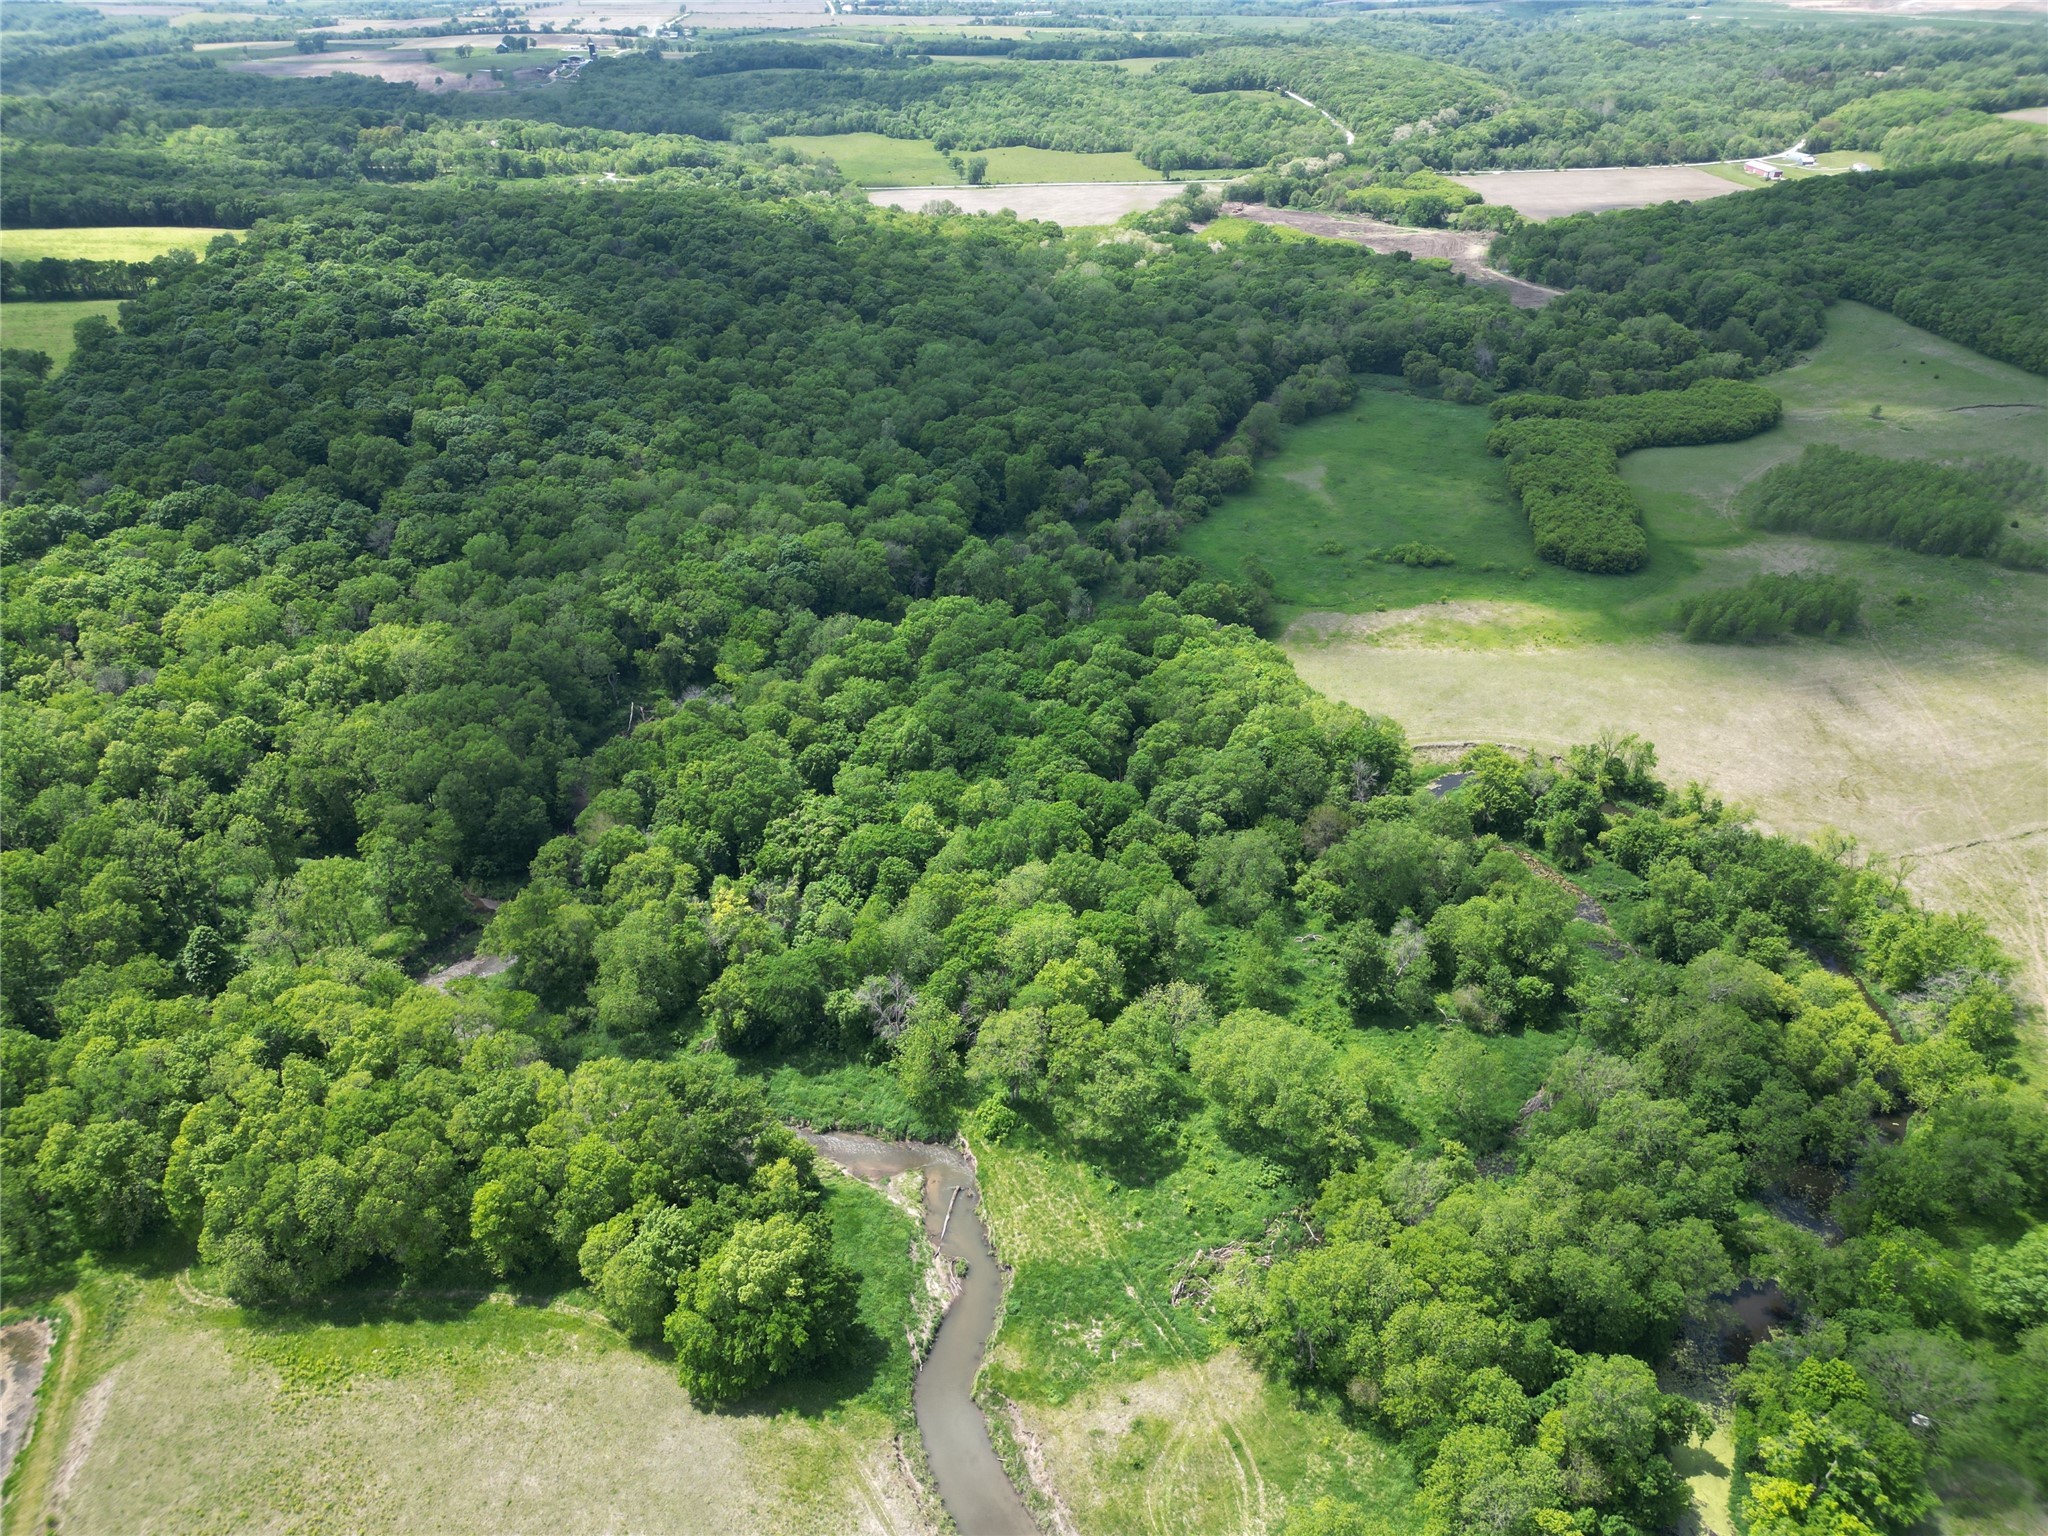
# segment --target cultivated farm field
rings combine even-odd
[[[1454,176],[1450,178],[1479,192],[1487,203],[1512,207],[1526,218],[1539,221],[1580,213],[1635,208],[1675,200],[1695,201],[1728,194],[1735,187],[1698,166],[1665,166],[1519,171]]]
[[[1150,209],[1181,194],[1188,184],[1161,180],[1138,183],[1060,183],[932,188],[874,188],[869,193],[870,202],[914,212],[941,199],[968,213],[1012,211],[1022,220],[1048,220],[1071,228],[1110,224],[1129,213]]]
[[[237,71],[277,78],[307,79],[339,74],[360,74],[395,83],[410,83],[423,90],[479,90],[499,88],[494,70],[527,83],[539,80],[547,69],[582,52],[539,48],[500,55],[485,45],[465,58],[450,48],[423,48],[407,45],[374,43],[327,50],[317,54],[254,58],[227,66]]]
[[[2038,772],[2038,726],[2048,715],[2048,577],[1975,561],[1918,556],[1877,545],[1752,532],[1734,519],[1729,503],[1750,479],[1817,442],[1905,458],[2005,454],[2048,459],[2048,385],[1859,305],[1831,309],[1828,336],[1809,361],[1768,380],[1788,405],[1782,425],[1744,443],[1632,453],[1622,469],[1645,505],[1653,553],[1648,569],[1628,577],[1576,575],[1535,561],[1500,462],[1484,453],[1485,412],[1399,393],[1368,393],[1352,412],[1302,428],[1252,485],[1190,534],[1189,548],[1222,570],[1253,557],[1276,575],[1288,650],[1306,681],[1333,696],[1393,715],[1417,741],[1490,739],[1551,751],[1608,729],[1637,731],[1656,743],[1668,779],[1701,778],[1774,829],[1803,836],[1829,825],[1857,837],[1871,856],[1905,859],[1911,887],[1938,905],[1978,909],[2021,958],[2029,991],[2048,997],[2048,793]],[[1825,570],[1857,577],[1866,589],[1866,633],[1846,639],[1753,647],[1686,645],[1670,631],[1680,598],[1764,571]],[[1456,559],[1451,566],[1410,567],[1374,555],[1406,541],[1432,544]]]

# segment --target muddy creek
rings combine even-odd
[[[1038,1530],[993,1451],[984,1417],[972,1397],[975,1380],[1001,1311],[1002,1279],[980,1214],[978,1189],[970,1161],[956,1149],[931,1144],[887,1141],[844,1132],[805,1133],[821,1154],[850,1175],[878,1185],[909,1171],[923,1172],[923,1213],[927,1235],[941,1256],[966,1271],[915,1380],[913,1397],[916,1419],[942,1503],[965,1536],[1035,1536]]]

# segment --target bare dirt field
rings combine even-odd
[[[1728,799],[1752,806],[1770,829],[1801,836],[1829,825],[1856,836],[1871,853],[1908,858],[1913,889],[1938,906],[1982,911],[2021,960],[2031,992],[2048,996],[2048,782],[2040,776],[2040,730],[2048,715],[2048,676],[2039,657],[1964,643],[1893,649],[1866,638],[1853,645],[1696,646],[1672,639],[1627,646],[1501,651],[1449,644],[1403,644],[1388,634],[1320,641],[1317,626],[1302,622],[1282,642],[1304,680],[1329,695],[1393,715],[1416,740],[1492,740],[1554,752],[1608,728],[1636,731],[1657,745],[1661,773],[1675,785],[1697,777]]]
[[[1308,210],[1276,209],[1261,204],[1224,203],[1224,214],[1297,229],[1318,236],[1355,242],[1382,253],[1405,251],[1416,257],[1446,259],[1470,280],[1503,289],[1518,308],[1540,308],[1561,291],[1509,276],[1484,264],[1492,239],[1485,233],[1403,227],[1370,220],[1336,216]]]
[[[441,19],[428,16],[400,17],[345,17],[335,22],[306,30],[310,32],[330,33],[395,32],[415,29]],[[472,41],[482,40],[487,34],[474,34]],[[499,34],[488,34],[493,43]]]
[[[226,66],[236,71],[278,78],[312,78],[344,73],[366,75],[394,83],[410,83],[429,91],[484,91],[504,88],[487,72],[489,63],[479,64],[478,58],[489,58],[489,48],[468,60],[430,61],[420,49],[371,46],[365,48],[326,51],[318,54],[248,60]],[[516,81],[539,80],[546,72],[539,67],[510,68],[509,57],[506,67]],[[474,73],[461,73],[457,62]]]
[[[964,212],[994,212],[1007,209],[1026,220],[1047,220],[1068,226],[1107,225],[1129,213],[1153,208],[1186,190],[1188,183],[1162,181],[1134,183],[1055,183],[968,187],[881,187],[867,189],[871,203],[917,212],[933,202],[947,201]]]
[[[520,10],[529,29],[550,22],[559,29],[588,28],[611,32],[624,28],[634,29],[656,27],[681,18],[687,8],[675,0],[607,0],[595,5],[569,0],[541,0]],[[809,9],[824,10],[824,0],[809,0]],[[720,0],[708,0],[708,10],[719,10]],[[765,0],[765,6],[749,8],[773,8],[777,0]]]
[[[2048,125],[2048,106],[2043,106],[2012,110],[1998,115],[2011,119],[2027,123]]]
[[[1572,214],[1641,207],[1674,200],[1694,201],[1725,195],[1739,188],[1692,165],[1545,171],[1516,171],[1456,176],[1450,178],[1480,193],[1487,203],[1512,207],[1526,218],[1540,221]]]
[[[685,14],[688,27],[703,29],[800,28],[850,24],[874,25],[876,18],[852,15],[827,0],[697,0],[687,8],[674,4],[664,7],[626,2],[602,7],[605,19],[596,19],[597,26],[654,26],[669,18]],[[593,23],[590,5],[544,3],[526,12],[533,24],[546,19],[573,19],[586,26]],[[936,22],[945,22],[954,18],[919,18]]]

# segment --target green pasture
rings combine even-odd
[[[958,185],[965,179],[929,141],[895,139],[870,132],[822,136],[781,136],[769,142],[808,155],[832,159],[850,180],[866,186]],[[1021,147],[999,147],[981,151],[958,151],[961,160],[981,154],[988,160],[986,183],[1103,182],[1159,180],[1161,174],[1127,153],[1080,153]]]
[[[56,367],[61,368],[75,348],[74,330],[79,321],[94,315],[115,323],[121,301],[113,300],[80,301],[19,302],[0,305],[0,347],[48,353]]]
[[[1967,617],[1978,602],[2027,580],[1981,562],[1939,560],[1866,544],[1828,543],[1748,530],[1732,517],[1729,503],[1747,481],[1817,442],[1903,458],[2017,454],[2048,464],[2048,382],[1953,345],[1864,306],[1844,302],[1829,311],[1827,336],[1808,361],[1764,381],[1787,402],[1783,424],[1743,443],[1639,451],[1622,459],[1623,473],[1643,501],[1653,554],[1645,570],[1625,577],[1576,573],[1538,562],[1500,461],[1484,451],[1488,413],[1388,387],[1365,388],[1353,409],[1291,430],[1281,451],[1259,465],[1251,489],[1224,502],[1185,538],[1185,550],[1228,576],[1253,559],[1271,573],[1283,622],[1313,611],[1363,615],[1477,601],[1507,606],[1507,613],[1466,638],[1474,646],[1639,638],[1667,630],[1683,595],[1778,566],[1797,547],[1802,565],[1819,560],[1917,600],[1878,617],[1887,634],[1988,627]],[[1396,546],[1431,545],[1455,557],[1451,566],[1410,567],[1385,558]]]
[[[214,238],[223,234],[239,235],[239,231],[208,227],[148,226],[112,226],[104,227],[20,228],[0,230],[0,258],[16,262],[46,258],[105,261],[145,261],[178,249],[202,253]]]

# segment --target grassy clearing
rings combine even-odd
[[[47,353],[60,369],[75,348],[74,330],[80,320],[97,315],[115,323],[120,305],[118,300],[90,300],[7,304],[0,307],[0,346]]]
[[[0,230],[0,258],[15,262],[50,257],[104,261],[146,261],[180,248],[201,254],[214,238],[222,234],[239,235],[239,231],[208,227],[146,226],[42,228]]]
[[[1185,1259],[1207,1247],[1260,1234],[1271,1219],[1306,1196],[1282,1168],[1228,1147],[1205,1120],[1196,1120],[1158,1166],[1111,1175],[1024,1131],[1001,1146],[977,1147],[985,1215],[1011,1277],[1004,1321],[982,1381],[1000,1415],[1013,1414],[1040,1454],[1061,1501],[1081,1531],[1261,1532],[1276,1527],[1290,1501],[1333,1496],[1388,1536],[1409,1529],[1413,1474],[1404,1457],[1370,1434],[1347,1425],[1329,1404],[1303,1401],[1272,1385],[1218,1338],[1195,1306],[1171,1304],[1171,1286]]]
[[[1623,472],[1644,502],[1653,555],[1646,570],[1619,578],[1570,572],[1535,561],[1526,523],[1507,490],[1503,465],[1483,449],[1490,420],[1482,409],[1420,398],[1397,388],[1367,389],[1353,410],[1297,428],[1279,454],[1261,464],[1251,489],[1220,507],[1185,538],[1185,550],[1227,574],[1254,558],[1273,573],[1283,621],[1326,612],[1364,617],[1341,628],[1355,637],[1389,615],[1425,605],[1450,605],[1447,613],[1401,620],[1410,642],[1419,623],[1481,647],[1643,638],[1667,632],[1680,597],[1767,569],[1827,567],[1863,576],[1877,595],[1915,598],[1872,619],[1882,638],[1909,641],[1958,637],[2030,651],[2035,626],[2022,601],[2036,590],[2027,577],[1974,562],[1931,559],[1875,546],[1752,532],[1730,516],[1729,504],[1747,481],[1818,442],[1895,457],[1962,457],[2013,453],[2048,465],[2048,382],[1968,352],[1862,306],[1844,303],[1831,310],[1829,335],[1810,360],[1767,381],[1787,402],[1783,424],[1743,443],[1639,451],[1623,459]],[[1413,542],[1452,554],[1451,566],[1407,566],[1384,556]],[[1490,604],[1476,628],[1464,603]]]
[[[1212,1350],[1206,1326],[1193,1311],[1167,1302],[1173,1279],[1188,1258],[1203,1248],[1262,1234],[1270,1220],[1308,1196],[1280,1166],[1229,1148],[1206,1121],[1195,1121],[1164,1165],[1112,1174],[1025,1132],[1000,1147],[977,1148],[985,1211],[998,1253],[1014,1273],[1004,1323],[992,1356],[990,1382],[1006,1395],[1030,1403],[1057,1403],[1105,1381],[1128,1380],[1205,1358]]]
[[[861,185],[900,186],[951,185],[964,181],[962,174],[929,141],[896,139],[868,132],[823,136],[783,136],[769,142],[809,155],[831,158],[849,179]],[[1078,153],[1022,147],[999,147],[977,152],[988,160],[986,179],[989,184],[1067,182],[1109,182],[1162,180],[1160,174],[1127,153]],[[970,152],[960,151],[963,162]]]
[[[1276,1530],[1289,1509],[1327,1496],[1355,1513],[1366,1531],[1393,1536],[1414,1529],[1414,1470],[1398,1447],[1347,1421],[1336,1404],[1274,1386],[1222,1339],[1202,1306],[1171,1298],[1187,1259],[1228,1242],[1255,1238],[1310,1194],[1287,1169],[1230,1146],[1207,1117],[1197,1117],[1150,1163],[1108,1171],[1025,1129],[1000,1145],[976,1147],[985,1215],[1011,1278],[1004,1319],[982,1381],[998,1425],[1020,1429],[1058,1500],[1081,1532],[1171,1531],[1252,1533]],[[1329,979],[1307,960],[1287,1012],[1302,1025],[1361,1044],[1382,1059],[1408,1121],[1427,1123],[1417,1081],[1440,1037],[1433,1027],[1357,1030],[1326,1006]],[[1567,1037],[1534,1033],[1498,1041],[1508,1092],[1517,1102],[1536,1087]]]
[[[1016,1414],[1055,1476],[1062,1502],[1080,1531],[1111,1533],[1143,1531],[1258,1533],[1275,1531],[1290,1511],[1329,1497],[1357,1515],[1359,1531],[1398,1536],[1416,1529],[1413,1468],[1400,1450],[1347,1426],[1328,1404],[1306,1404],[1266,1380],[1233,1349],[1198,1363],[1167,1369],[1128,1383],[1097,1388],[1059,1405],[1018,1406]]]
[[[2048,463],[2048,384],[1858,305],[1837,305],[1814,357],[1769,381],[1788,404],[1782,425],[1747,442],[1629,454],[1622,470],[1643,500],[1653,552],[1648,568],[1628,577],[1581,576],[1536,563],[1498,462],[1484,453],[1485,413],[1397,392],[1369,392],[1353,411],[1306,426],[1187,541],[1190,550],[1225,572],[1251,557],[1274,573],[1289,653],[1312,686],[1398,718],[1418,741],[1493,739],[1553,750],[1607,728],[1639,731],[1656,743],[1668,778],[1701,778],[1787,834],[1838,826],[1881,855],[1908,858],[1913,886],[1929,901],[1979,910],[2020,956],[2029,990],[2048,1000],[2048,790],[2037,771],[2040,722],[2048,713],[2048,578],[1971,561],[1922,557],[1873,545],[1752,532],[1733,520],[1728,505],[1748,480],[1817,442],[1903,458],[2015,454]],[[1753,648],[1681,645],[1669,632],[1679,598],[1764,571],[1819,570],[1854,575],[1866,588],[1866,633],[1848,640]],[[1406,540],[1438,545],[1456,558],[1451,567],[1412,568],[1369,557]]]
[[[835,1182],[829,1202],[836,1233],[863,1273],[862,1313],[873,1347],[838,1375],[712,1415],[692,1406],[663,1358],[632,1346],[562,1298],[553,1307],[452,1297],[401,1302],[366,1294],[289,1322],[267,1322],[210,1301],[194,1284],[163,1276],[100,1275],[78,1293],[86,1320],[75,1392],[31,1451],[47,1458],[22,1529],[55,1515],[65,1530],[402,1530],[927,1531],[935,1524],[898,1462],[893,1439],[908,1423],[909,1352],[902,1336],[914,1283],[908,1218],[864,1186]]]
[[[1060,1502],[1082,1532],[1153,1530],[1248,1533],[1276,1530],[1289,1508],[1327,1496],[1357,1514],[1365,1530],[1392,1536],[1414,1529],[1412,1466],[1392,1444],[1346,1420],[1335,1404],[1275,1387],[1225,1342],[1201,1305],[1171,1296],[1189,1258],[1226,1243],[1258,1237],[1311,1193],[1288,1169],[1229,1145],[1206,1115],[1185,1123],[1175,1145],[1140,1163],[1105,1170],[1026,1128],[999,1145],[976,1147],[986,1219],[1011,1277],[1005,1316],[982,1381],[999,1423],[1021,1429]],[[1358,1030],[1330,1003],[1333,979],[1313,953],[1301,959],[1286,1012],[1301,1025],[1360,1044],[1383,1060],[1405,1118],[1418,1125],[1428,1119],[1416,1083],[1439,1038],[1434,1027]],[[1532,1034],[1499,1041],[1510,1092],[1526,1097],[1566,1038]]]
[[[1692,1490],[1693,1525],[1686,1528],[1709,1532],[1734,1530],[1729,1504],[1735,1452],[1731,1416],[1718,1412],[1712,1434],[1700,1444],[1674,1452],[1673,1462]]]
[[[1644,450],[1623,460],[1623,473],[1645,496],[1653,517],[1674,505],[1670,498],[1682,495],[1719,514],[1743,483],[1813,443],[1827,443],[1875,455],[1940,458],[2012,453],[2048,465],[2048,381],[1956,346],[1865,306],[1842,302],[1828,312],[1828,335],[1807,362],[1765,381],[1786,400],[1785,418],[1777,428],[1743,442],[1706,447]]]
[[[1796,181],[1818,176],[1851,173],[1855,164],[1861,163],[1874,170],[1883,168],[1882,156],[1874,151],[1833,151],[1816,158],[1818,163],[1812,168],[1777,161],[1783,181]],[[1706,173],[1745,188],[1761,187],[1772,184],[1768,179],[1751,173],[1743,168],[1745,162],[1731,161],[1700,166]]]

